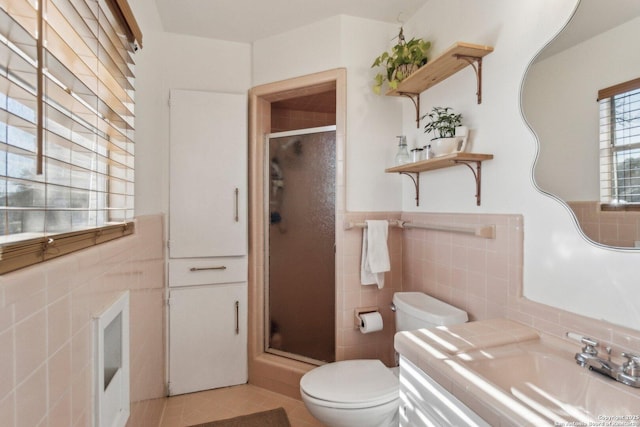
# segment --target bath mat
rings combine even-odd
[[[291,427],[289,420],[284,409],[281,407],[275,409],[236,417],[228,419],[221,420],[195,425],[190,427]]]

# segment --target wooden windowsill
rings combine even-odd
[[[601,204],[600,206],[600,210],[603,211],[631,211],[640,212],[640,204],[636,204],[634,203],[632,204]]]

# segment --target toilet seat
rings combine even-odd
[[[351,360],[335,362],[323,365],[308,372],[303,376],[300,382],[301,391],[308,398],[313,401],[316,405],[342,409],[372,407],[386,404],[399,398],[399,379],[380,360]]]

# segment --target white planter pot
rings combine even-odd
[[[447,155],[456,152],[460,152],[464,150],[466,143],[466,138],[460,137],[450,137],[446,138],[441,138],[431,141],[431,149],[435,157]]]
[[[465,150],[468,138],[468,131],[466,127],[463,126],[456,128],[456,136],[452,137],[434,139],[430,143],[432,152],[435,157],[437,157],[459,152],[463,152]]]

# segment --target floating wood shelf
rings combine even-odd
[[[397,88],[386,93],[387,96],[404,96],[410,98],[413,102],[416,108],[416,123],[419,128],[420,114],[420,93],[430,88],[466,67],[471,65],[475,71],[477,82],[477,102],[479,105],[482,101],[482,58],[493,51],[493,47],[473,44],[461,42],[457,42],[443,53],[430,61],[408,77],[399,83]]]
[[[416,194],[416,206],[419,206],[419,177],[421,172],[440,169],[460,165],[465,165],[470,169],[474,176],[476,187],[476,199],[478,207],[481,203],[481,167],[482,161],[493,159],[493,154],[463,153],[455,153],[430,159],[389,168],[384,171],[387,173],[399,173],[410,177],[414,183]]]

